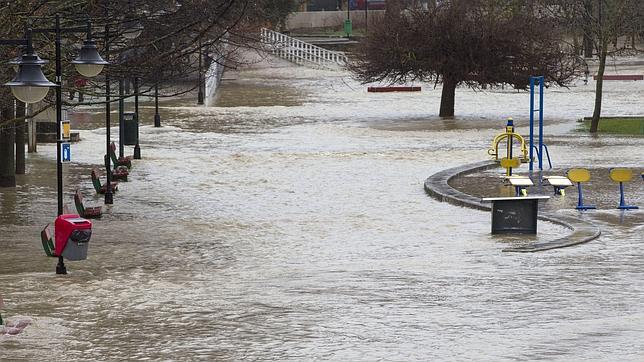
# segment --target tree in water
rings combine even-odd
[[[529,85],[529,76],[543,75],[547,83],[565,86],[574,80],[582,70],[582,62],[571,52],[567,51],[560,40],[564,34],[554,18],[539,15],[530,2],[516,1],[454,0],[441,2],[427,11],[419,10],[388,11],[381,21],[375,24],[357,50],[355,59],[349,67],[362,82],[383,82],[400,83],[417,80],[443,83],[439,116],[444,117],[454,117],[456,87],[460,85],[476,88],[508,84],[518,89],[526,89]]]
[[[583,32],[585,54],[587,58],[597,55],[598,67],[596,75],[595,94],[595,99],[590,130],[591,134],[597,132],[601,114],[603,94],[603,78],[608,57],[634,51],[635,43],[635,38],[643,25],[644,3],[640,0],[585,0],[581,2],[577,0],[549,0],[557,6],[545,7],[545,9],[551,10],[550,16],[558,18],[572,30],[579,29]],[[631,49],[627,48],[628,43],[618,44],[618,38],[631,36]]]

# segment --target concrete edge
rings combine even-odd
[[[479,198],[462,192],[453,188],[449,185],[449,181],[453,178],[498,167],[496,161],[483,161],[477,163],[469,164],[444,170],[433,175],[427,178],[424,184],[424,188],[426,193],[439,201],[449,203],[458,206],[466,207],[484,211],[488,211],[492,208],[487,203],[483,203]],[[541,213],[538,218],[541,220],[551,222],[565,227],[571,230],[571,233],[564,237],[552,241],[536,243],[527,246],[503,249],[504,252],[533,252],[549,250],[577,245],[588,242],[595,239],[600,236],[601,230],[595,225],[590,222],[572,216],[553,213]]]

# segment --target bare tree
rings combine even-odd
[[[105,0],[63,0],[55,1],[33,0],[13,0],[0,3],[0,38],[23,38],[24,26],[31,23],[35,27],[52,28],[55,14],[61,15],[63,27],[83,25],[87,20],[92,22],[94,35],[103,54],[105,47],[105,28],[109,27],[110,64],[103,73],[118,79],[140,78],[144,85],[141,90],[145,94],[153,89],[155,83],[172,87],[175,94],[192,90],[197,87],[197,82],[192,82],[186,87],[185,79],[195,78],[199,61],[197,54],[207,54],[212,59],[230,66],[238,64],[234,56],[240,47],[259,47],[259,27],[282,23],[289,12],[296,8],[297,0]],[[0,95],[0,144],[0,185],[11,186],[13,162],[13,137],[16,119],[14,113],[9,111],[9,106],[13,106],[14,98],[6,89]],[[64,75],[63,92],[73,92],[79,89],[72,78],[79,79],[70,62],[76,53],[75,46],[84,40],[84,34],[65,34],[69,41],[63,44],[63,71]],[[39,33],[34,35],[34,47],[43,58],[53,58],[54,39],[51,34]],[[82,91],[95,96],[85,103],[103,103],[103,96],[106,92],[104,78],[90,79]],[[4,66],[0,68],[0,81],[4,83],[13,77],[13,70],[5,63],[22,52],[17,48],[5,48],[0,56],[0,61]],[[52,61],[43,69],[49,79],[53,79],[54,65]],[[46,108],[54,103],[52,91],[43,103]],[[132,40],[126,40],[128,34],[141,31],[140,36]],[[178,89],[177,84],[183,84],[184,89]],[[119,101],[118,97],[112,97],[112,102]]]
[[[597,54],[599,62],[596,78],[595,100],[590,130],[591,133],[597,133],[601,112],[603,93],[603,80],[607,58],[621,53],[626,50],[625,45],[618,47],[617,38],[624,36],[633,36],[632,45],[635,46],[634,33],[643,26],[642,20],[643,4],[640,0],[585,0],[581,2],[577,0],[551,0],[546,2],[551,4],[547,9],[551,10],[551,16],[558,18],[570,26],[582,30],[585,41],[585,55],[589,57]]]
[[[359,48],[354,62],[350,67],[359,79],[365,82],[384,81],[399,83],[411,80],[434,81],[443,85],[439,116],[452,117],[454,113],[455,89],[462,84],[472,88],[509,84],[521,90],[529,86],[529,75],[544,75],[548,83],[566,85],[578,75],[581,69],[581,62],[558,42],[562,34],[553,19],[535,15],[520,1],[453,0],[441,2],[427,11],[415,11],[411,10],[391,12],[380,22],[376,24]]]

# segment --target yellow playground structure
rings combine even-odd
[[[499,160],[499,146],[504,140],[506,145],[506,156],[501,159],[501,166],[507,169],[507,176],[512,176],[512,169],[518,167],[521,162],[529,162],[528,150],[525,139],[519,134],[515,132],[512,118],[509,118],[506,125],[505,132],[497,135],[492,142],[490,149],[488,149],[488,154],[495,157],[496,160]],[[514,157],[513,152],[513,145],[515,141],[519,143],[520,147],[520,157]]]

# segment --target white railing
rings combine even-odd
[[[224,69],[224,66],[219,63],[217,59],[212,61],[210,66],[205,74],[205,81],[204,79],[205,87],[205,99],[208,106],[213,100],[217,89],[221,81]]]
[[[225,68],[224,64],[227,57],[228,41],[229,34],[225,33],[213,49],[211,49],[209,55],[212,60],[210,65],[204,76],[204,83],[205,103],[209,107],[214,100],[217,90],[221,82]]]
[[[341,52],[331,51],[314,45],[262,27],[261,34],[262,41],[274,55],[300,65],[310,66],[314,66],[332,69],[336,69],[347,64],[347,57]]]

